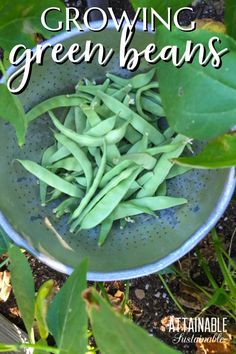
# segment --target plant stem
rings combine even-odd
[[[122,308],[121,306],[122,312],[123,314],[125,310],[125,305],[126,305],[129,299],[129,281],[126,281],[124,286],[125,286],[124,298],[122,302]]]
[[[163,285],[171,298],[175,304],[182,313],[185,313],[185,311],[178,301],[174,295],[171,291],[169,287],[164,279],[162,275],[158,274],[159,277]]]
[[[9,262],[9,258],[8,257],[1,263],[0,264],[0,268],[1,268]]]
[[[105,289],[104,284],[103,282],[99,282],[97,283],[102,295],[103,295],[103,296],[107,301],[110,305],[110,301],[107,293]]]
[[[218,289],[218,286],[215,280],[212,275],[209,267],[205,259],[200,252],[198,248],[196,248],[196,252],[199,262],[200,265],[204,271],[208,279],[214,290]]]

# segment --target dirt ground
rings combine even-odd
[[[165,321],[168,316],[182,317],[193,317],[199,314],[202,305],[200,296],[186,284],[173,275],[163,275],[170,289],[182,305],[185,311],[184,316],[176,306],[157,275],[153,275],[129,281],[130,290],[127,310],[137,324],[146,329],[150,334],[159,338],[173,346],[173,334],[169,332],[165,326]],[[231,241],[236,232],[236,195],[224,215],[218,224],[216,228],[227,251],[230,247],[232,257],[236,259],[236,244]],[[50,279],[54,279],[59,289],[62,285],[67,277],[51,269],[44,265],[32,256],[28,255],[28,258],[33,271],[37,290],[44,281]],[[223,12],[222,0],[210,1],[194,1],[195,7],[195,11],[193,17],[203,18],[210,17],[218,20],[222,20]],[[175,266],[183,269],[187,269],[191,277],[200,285],[207,285],[207,281],[197,261],[195,250],[181,259]],[[222,278],[216,261],[213,256],[211,239],[208,235],[201,243],[199,247],[202,252],[206,257],[208,261],[215,278],[220,285]],[[23,329],[23,324],[19,315],[12,292],[9,298],[5,303],[0,303],[0,313],[19,326]],[[133,12],[128,1],[124,0],[114,0],[109,3],[116,11],[118,17],[122,9],[128,10],[131,17]],[[124,282],[113,282],[105,284],[106,289],[112,298],[116,297],[118,291],[124,292]],[[195,344],[182,343],[174,346],[186,354],[196,352]],[[211,308],[207,315],[223,316],[228,317],[222,312],[215,308]],[[80,5],[82,10],[85,8],[83,1],[72,1],[71,5]],[[193,18],[182,18],[187,22]],[[229,320],[230,325],[234,325],[232,321]]]

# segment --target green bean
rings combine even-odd
[[[85,187],[85,189],[87,185],[87,181],[85,177],[76,177],[75,179],[77,183],[83,187]]]
[[[48,185],[62,192],[63,193],[73,197],[81,198],[83,196],[83,192],[77,187],[61,178],[34,162],[26,160],[17,160],[25,169]]]
[[[153,69],[148,72],[143,74],[139,74],[129,79],[125,79],[117,76],[113,74],[107,73],[106,76],[121,87],[126,86],[129,84],[131,85],[133,89],[138,89],[148,84],[153,78],[156,72],[156,69]]]
[[[51,157],[48,162],[48,163],[52,164],[59,161],[60,160],[61,160],[71,155],[71,154],[66,148],[62,146],[62,147],[59,148]]]
[[[100,230],[98,242],[98,246],[100,246],[101,247],[105,242],[112,228],[113,223],[113,219],[112,215],[110,216],[109,216],[102,222]]]
[[[70,108],[70,109],[66,117],[65,116],[64,125],[65,127],[73,130],[75,127],[75,112],[74,108]]]
[[[88,150],[91,156],[93,156],[98,167],[99,166],[100,166],[101,161],[101,157],[99,148],[95,147],[88,147]]]
[[[166,196],[167,192],[167,184],[165,180],[159,187],[157,190],[156,195],[157,196]]]
[[[56,214],[56,217],[59,218],[65,214],[70,213],[72,212],[78,203],[78,199],[76,198],[71,197],[66,199],[57,206],[53,211],[54,214]]]
[[[147,172],[141,176],[138,180],[138,183],[141,185],[139,186],[143,186],[146,182],[147,184],[147,182],[150,178],[154,176],[154,173],[152,172]]]
[[[92,128],[96,126],[97,125],[102,122],[101,118],[99,116],[96,112],[95,109],[85,104],[81,104],[80,107],[85,115],[87,119],[87,120]]]
[[[91,163],[82,149],[75,143],[69,139],[65,136],[61,134],[55,133],[55,138],[64,146],[68,149],[78,162],[84,172],[87,182],[87,191],[90,187],[92,182],[92,167]]]
[[[155,82],[150,84],[149,84],[138,89],[136,93],[136,106],[137,110],[140,115],[141,116],[148,120],[150,120],[149,116],[144,113],[141,102],[141,97],[143,93],[143,92],[147,91],[152,88],[159,88],[159,84]],[[158,114],[155,111],[153,112],[150,113]]]
[[[137,170],[137,167],[130,167],[123,171],[117,176],[115,177],[102,189],[100,191],[88,205],[81,214],[79,218],[71,225],[71,227],[70,231],[73,232],[80,224],[83,219],[92,209],[108,192],[113,189],[122,181],[129,178],[134,171]],[[70,219],[70,221],[74,220],[74,218],[73,213]]]
[[[183,198],[167,197],[163,196],[157,197],[149,197],[137,199],[129,200],[130,201],[121,202],[115,210],[113,214],[114,221],[115,220],[125,218],[129,216],[134,216],[143,213],[142,209],[139,208],[147,208],[151,211],[156,211],[182,205],[187,203],[187,200]]]
[[[136,130],[142,134],[145,132],[149,134],[149,138],[152,143],[159,145],[164,139],[161,133],[153,126],[133,111],[117,100],[112,97],[110,97],[104,93],[100,92],[99,91],[98,96],[107,106],[107,107],[115,113],[119,115],[121,118],[130,120],[131,118],[131,124]]]
[[[102,146],[103,144],[104,139],[106,140],[107,144],[115,144],[121,140],[124,136],[126,132],[127,127],[129,123],[129,121],[124,123],[122,126],[109,132],[106,136],[102,137],[94,137],[87,135],[82,135],[78,134],[71,130],[64,127],[55,116],[53,112],[49,112],[51,118],[54,124],[59,131],[67,137],[77,143],[81,146],[93,147]]]
[[[155,167],[153,173],[154,171],[154,176],[147,181],[143,186],[142,190],[139,191],[137,195],[138,198],[147,197],[152,197],[162,182],[165,180],[173,165],[173,164],[170,160],[179,156],[183,151],[186,145],[182,144],[180,144],[182,145],[175,150],[175,151],[163,154],[160,158]],[[179,143],[179,142],[183,141],[183,136],[179,135],[173,140],[173,144]],[[186,142],[187,144],[187,140],[186,138]]]
[[[163,134],[164,135],[166,139],[168,139],[172,138],[175,133],[173,129],[169,127],[169,128],[166,129]]]
[[[148,134],[146,133],[144,133],[143,138],[140,140],[129,149],[128,154],[133,153],[135,153],[146,152],[146,151],[148,148]]]
[[[123,171],[131,165],[130,161],[125,160],[118,164],[105,174],[101,180],[99,187],[102,188],[110,181],[115,177],[121,173]]]
[[[53,113],[54,112],[49,112],[51,118],[54,124],[59,131],[67,137],[69,138],[80,145],[81,146],[91,146],[95,147],[100,146],[103,144],[103,138],[89,137],[91,136],[78,134],[71,130],[64,127],[55,116]]]
[[[169,153],[175,151],[178,147],[183,146],[185,146],[186,142],[186,140],[184,137],[181,142],[181,140],[177,143],[172,143],[164,145],[161,145],[157,147],[151,148],[146,150],[146,152],[152,156],[153,156],[164,153]]]
[[[132,161],[138,165],[142,166],[144,169],[151,170],[155,167],[157,160],[150,155],[146,153],[129,153],[129,154],[121,156],[118,162],[120,162],[126,160]]]
[[[133,128],[133,126],[129,125],[127,128],[127,130],[125,136],[126,139],[129,143],[134,144],[138,142],[138,140],[139,142],[143,133],[140,134],[138,131]]]
[[[113,144],[109,145],[109,148],[107,152],[107,162],[113,165],[114,165],[114,160],[115,160],[119,159],[121,155],[120,156],[120,152],[116,145],[115,144],[111,145]]]
[[[115,144],[121,141],[124,137],[126,133],[128,125],[130,124],[130,121],[127,121],[119,127],[115,129],[110,131],[105,137],[107,144]]]
[[[98,124],[92,128],[85,133],[91,136],[100,137],[105,135],[111,131],[114,127],[116,123],[117,116],[113,116],[109,118],[106,118],[108,119],[102,121]]]
[[[135,181],[130,188],[129,191],[128,191],[123,199],[124,201],[128,199],[141,188],[140,184],[139,183]]]
[[[174,165],[170,171],[167,177],[167,179],[171,179],[175,177],[186,173],[190,171],[192,169],[188,167],[176,165]]]
[[[46,149],[43,154],[42,159],[42,166],[45,167],[46,167],[49,162],[51,157],[56,150],[56,145],[54,144]],[[40,188],[40,195],[41,205],[43,206],[47,205],[46,204],[47,186],[48,185],[41,181],[40,182],[39,186]]]
[[[80,172],[82,171],[81,166],[77,160],[73,157],[69,157],[58,161],[55,163],[51,165],[45,166],[47,168],[54,171],[54,172],[58,170],[59,169],[63,169],[67,171],[71,171]]]
[[[26,121],[29,123],[38,117],[51,110],[56,109],[54,108],[67,107],[77,106],[85,101],[84,100],[80,98],[75,94],[71,95],[66,95],[56,96],[46,100],[40,103],[31,109],[26,115]]]
[[[74,117],[75,115],[75,129],[77,133],[82,134],[83,134],[84,131],[86,126],[86,117],[82,110],[79,106],[78,106],[74,108],[75,112]],[[67,128],[66,125],[65,127]]]
[[[149,91],[146,91],[142,94],[145,96],[149,98],[149,99],[151,98],[153,102],[155,102],[157,104],[162,106],[162,102],[160,94],[156,93],[158,92],[154,92],[151,90],[147,90]]]
[[[144,110],[150,113],[155,115],[157,118],[165,116],[165,113],[163,109],[160,105],[156,103],[151,100],[144,97],[141,97],[140,102],[141,100],[140,105],[141,103],[140,111],[143,110]],[[144,112],[144,116],[148,117]]]
[[[123,198],[136,178],[139,173],[140,173],[141,169],[139,169],[132,173],[130,177],[121,182],[115,187],[110,190],[94,207],[83,219],[80,226],[81,229],[89,229],[95,227],[106,219],[112,212],[120,202]]]
[[[82,214],[81,213],[90,201],[93,196],[95,193],[103,176],[105,170],[106,160],[106,150],[107,148],[105,143],[104,142],[103,152],[103,156],[98,171],[94,180],[93,183],[90,188],[87,192],[83,199],[81,200],[80,204],[73,214],[73,218],[76,218],[80,216]]]

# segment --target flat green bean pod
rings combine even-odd
[[[90,201],[97,189],[101,180],[105,170],[106,160],[106,145],[104,142],[104,150],[102,160],[95,178],[90,188],[87,192],[83,199],[81,201],[78,207],[73,213],[73,218],[75,218],[79,217],[81,213]]]
[[[102,189],[100,191],[88,205],[81,214],[79,218],[71,225],[71,227],[70,231],[74,233],[75,230],[80,224],[83,219],[94,207],[102,198],[124,180],[128,179],[134,172],[138,168],[136,167],[130,167],[123,171],[117,176],[115,177]],[[74,220],[74,215],[72,214],[70,221]]]
[[[110,110],[117,114],[122,118],[130,121],[131,119],[131,124],[136,130],[142,134],[145,132],[149,134],[149,138],[152,143],[159,145],[164,139],[161,133],[153,126],[129,108],[122,103],[112,97],[110,97],[104,93],[100,92],[99,91],[98,96],[107,106]]]
[[[62,134],[55,134],[55,138],[64,146],[68,149],[78,162],[84,172],[87,182],[87,189],[89,189],[91,185],[92,181],[92,175],[93,177],[92,171],[92,167],[91,163],[82,149],[75,143]]]
[[[47,112],[56,108],[77,106],[82,103],[84,103],[84,99],[79,98],[76,94],[72,94],[74,95],[66,95],[56,96],[46,100],[40,103],[29,111],[26,115],[26,121],[29,123],[40,116]]]
[[[63,193],[73,197],[79,198],[83,197],[83,192],[77,187],[61,178],[34,162],[26,160],[17,160],[25,169],[48,185],[58,190]]]
[[[54,163],[55,164],[44,166],[46,167],[54,172],[58,170],[59,169],[63,169],[68,171],[72,171],[81,172],[82,170],[81,166],[77,160],[73,157],[68,157],[63,159],[62,159]]]
[[[156,211],[182,205],[187,203],[187,200],[183,198],[167,197],[163,196],[159,196],[157,197],[153,197],[141,198],[127,201],[120,203],[113,213],[113,216],[114,220],[125,218],[125,217],[138,215],[143,213],[142,208],[147,208],[152,211]]]
[[[80,226],[81,229],[89,229],[94,227],[98,225],[106,219],[112,212],[121,201],[140,172],[139,168],[138,171],[133,172],[130,177],[121,182],[115,187],[108,192],[95,206],[83,219]]]
[[[156,73],[156,69],[153,69],[146,73],[139,74],[129,79],[125,79],[110,73],[106,73],[108,74],[106,76],[111,80],[117,84],[122,87],[124,86],[131,85],[133,89],[138,89],[148,84],[153,78]]]
[[[144,184],[142,189],[138,192],[137,197],[140,198],[145,197],[149,197],[153,196],[158,188],[161,184],[166,178],[170,171],[173,165],[172,161],[170,160],[176,157],[179,157],[180,155],[183,151],[188,141],[188,139],[186,139],[186,144],[180,144],[182,145],[172,152],[166,153],[161,156],[154,169],[154,174],[152,178],[151,178]],[[184,137],[180,135],[179,135],[173,140],[173,144],[177,143],[182,142]]]

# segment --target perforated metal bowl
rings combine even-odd
[[[156,272],[171,264],[192,249],[209,231],[213,227],[224,211],[231,197],[235,187],[234,170],[195,170],[173,180],[168,184],[168,195],[188,198],[188,205],[170,209],[160,212],[158,220],[146,215],[142,215],[136,218],[136,223],[128,225],[123,231],[118,225],[114,226],[111,235],[103,247],[97,247],[98,228],[89,232],[84,231],[79,234],[71,234],[67,228],[66,219],[56,220],[52,213],[53,205],[45,209],[41,207],[39,199],[39,188],[36,179],[28,173],[18,164],[11,163],[15,158],[28,159],[40,162],[44,149],[52,143],[52,136],[49,119],[45,116],[31,124],[27,133],[26,146],[22,150],[18,148],[15,137],[15,131],[9,126],[0,120],[0,139],[1,143],[0,162],[0,207],[1,211],[0,224],[12,239],[19,245],[28,250],[43,262],[55,269],[65,273],[70,273],[75,266],[85,257],[89,258],[88,280],[109,280],[134,278]],[[128,75],[127,71],[119,69],[119,48],[120,34],[110,25],[106,31],[97,33],[85,32],[79,35],[77,30],[53,38],[49,43],[54,44],[60,41],[67,49],[72,43],[77,42],[83,47],[86,40],[103,43],[108,48],[115,48],[116,54],[107,67],[99,67],[96,63],[75,65],[68,62],[62,65],[57,65],[53,63],[49,55],[46,55],[43,66],[34,66],[31,79],[27,88],[20,96],[26,111],[39,102],[55,95],[72,91],[76,83],[83,77],[99,80],[104,78],[107,71],[124,76]],[[138,28],[132,45],[140,51],[153,41],[153,35]],[[57,232],[54,232],[45,225],[45,217],[48,217]],[[147,63],[142,62],[140,70],[148,69]],[[10,67],[9,74],[13,73],[15,69]]]

